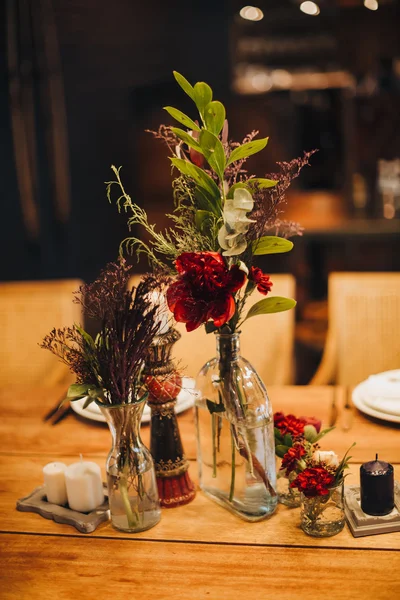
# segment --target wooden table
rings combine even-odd
[[[283,600],[310,598],[314,600],[349,599],[375,600],[400,597],[400,532],[354,539],[347,527],[336,537],[321,539],[310,538],[299,529],[299,509],[289,509],[280,505],[271,519],[253,524],[244,522],[198,493],[194,502],[182,508],[163,510],[162,520],[154,529],[133,536],[116,531],[105,523],[92,534],[85,535],[66,525],[60,525],[32,513],[20,513],[15,510],[16,501],[43,483],[42,466],[55,459],[70,463],[76,461],[79,454],[98,463],[104,471],[105,458],[111,442],[107,427],[72,415],[54,427],[42,422],[42,417],[62,393],[61,389],[15,389],[0,391],[0,437],[1,441],[0,462],[1,521],[0,534],[0,598],[55,600],[116,598],[163,599],[238,599],[279,598]],[[356,440],[348,482],[357,483],[360,463],[370,460],[376,452],[393,464],[400,480],[400,427],[367,418],[354,409],[350,431],[342,431],[344,392],[336,388],[338,411],[337,429],[324,439],[324,447],[342,454]],[[323,418],[324,426],[328,423],[335,389],[331,387],[269,387],[274,410]],[[197,480],[193,418],[190,410],[179,417],[181,431],[193,478]],[[150,429],[144,425],[142,438],[148,443]]]

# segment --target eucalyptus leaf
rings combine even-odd
[[[207,175],[204,171],[195,165],[183,159],[175,158],[171,158],[171,163],[183,174],[193,179],[197,185],[203,188],[213,199],[220,207],[221,203],[220,192],[218,187],[211,177]]]
[[[264,149],[268,142],[268,137],[257,140],[253,140],[236,148],[232,151],[230,155],[227,163],[228,165],[233,162],[247,158],[252,155],[259,152]]]
[[[225,409],[223,404],[221,403],[217,403],[213,402],[208,399],[206,399],[206,401],[207,407],[210,413],[218,413],[225,412]]]
[[[176,120],[191,130],[200,131],[199,127],[193,120],[178,109],[168,106],[163,108]]]
[[[288,447],[282,444],[283,445],[277,445],[275,448],[275,454],[282,459],[289,449]]]
[[[171,131],[179,138],[183,141],[190,147],[203,154],[203,151],[197,140],[192,137],[189,133],[179,128],[174,127],[170,127]]]
[[[225,107],[221,102],[217,101],[212,101],[205,107],[204,114],[205,125],[209,131],[216,135],[219,135],[224,125],[226,114]]]
[[[203,153],[212,169],[216,172],[221,181],[223,180],[226,161],[224,150],[221,142],[214,134],[204,129],[200,132],[199,143],[201,147],[201,152]]]
[[[252,246],[252,250],[254,255],[260,255],[280,253],[284,253],[290,251],[293,247],[293,243],[287,239],[277,236],[263,236],[253,242]]]
[[[197,82],[194,87],[194,100],[201,116],[204,118],[204,114],[206,106],[212,101],[212,90],[209,85],[203,82]]]
[[[192,85],[188,82],[186,78],[178,72],[177,71],[173,71],[174,78],[186,94],[194,101],[195,99],[194,89]]]
[[[296,300],[278,296],[263,299],[254,304],[249,310],[246,316],[245,320],[249,319],[249,318],[263,314],[267,314],[285,311],[293,308],[296,304]]]
[[[248,189],[248,187],[246,183],[242,182],[239,182],[233,185],[232,185],[227,194],[227,199],[233,199],[235,189]]]

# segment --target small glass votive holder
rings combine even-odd
[[[324,496],[318,496],[310,498],[301,493],[301,520],[300,525],[302,530],[308,535],[315,537],[331,537],[341,532],[345,524],[344,499],[344,486],[343,481],[336,486],[329,489],[329,494]]]

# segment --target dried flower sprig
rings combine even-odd
[[[84,314],[89,318],[100,322],[100,330],[95,339],[78,324],[62,329],[55,329],[44,338],[41,347],[50,351],[61,359],[77,377],[77,383],[71,386],[68,393],[68,400],[76,400],[87,396],[87,404],[93,400],[108,404],[117,404],[134,402],[140,393],[142,385],[142,371],[149,346],[153,342],[159,331],[159,315],[160,307],[152,302],[152,292],[160,293],[168,281],[164,276],[146,275],[137,288],[128,289],[131,267],[122,259],[117,263],[109,263],[93,283],[83,285],[75,295],[75,301],[82,305]]]

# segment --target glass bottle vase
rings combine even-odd
[[[119,530],[133,533],[147,530],[159,522],[161,514],[153,461],[150,452],[144,445],[140,437],[140,423],[147,395],[135,402],[116,405],[100,405],[101,410],[107,421],[112,437],[112,447],[107,459],[106,466],[110,513],[112,525]]]
[[[336,486],[329,489],[329,494],[310,498],[301,493],[301,520],[300,525],[302,530],[307,534],[313,537],[329,537],[338,534],[344,527],[345,523],[344,500],[344,487],[343,481]]]
[[[277,462],[277,484],[278,502],[290,508],[295,508],[300,507],[301,503],[300,492],[295,488],[291,488],[290,485],[293,482],[297,475],[296,471],[292,471],[287,477],[286,470],[281,468],[282,459],[278,457]]]
[[[201,490],[216,502],[247,521],[258,521],[267,517],[275,511],[277,504],[273,419],[271,407],[265,387],[259,376],[248,361],[240,356],[239,334],[216,335],[217,345],[217,356],[205,364],[197,377],[196,386],[200,393],[195,405],[198,453],[199,477]]]

